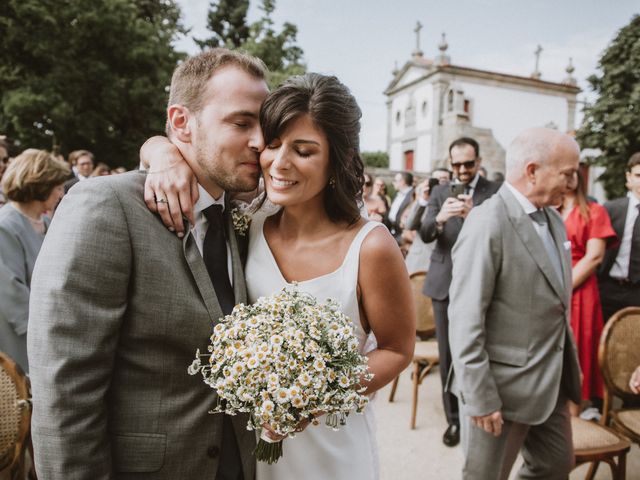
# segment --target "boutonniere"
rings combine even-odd
[[[231,217],[234,230],[237,234],[244,237],[247,233],[252,219],[252,215],[248,211],[244,210],[239,207],[236,207],[231,210]]]

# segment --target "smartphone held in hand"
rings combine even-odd
[[[454,184],[450,185],[451,192],[449,196],[451,197],[458,198],[458,195],[464,194],[466,185],[462,183],[456,183],[458,184]]]

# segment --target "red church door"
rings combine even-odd
[[[414,169],[414,152],[413,150],[409,150],[404,152],[404,166],[405,170],[409,171],[413,171]]]

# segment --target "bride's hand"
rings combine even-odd
[[[141,147],[140,154],[141,161],[149,170],[145,183],[144,198],[148,207],[151,211],[159,213],[164,224],[180,237],[184,237],[184,224],[182,220],[183,215],[188,219],[190,223],[194,225],[193,206],[198,198],[197,180],[178,149],[165,137],[156,136],[151,138]]]
[[[266,435],[271,441],[276,442],[280,441],[288,437],[285,435],[281,435],[276,432],[271,428],[269,424],[265,423],[262,426],[263,431],[262,435]],[[294,432],[296,433],[300,433],[306,429],[308,425],[312,423],[313,419],[312,418],[308,419],[305,419],[299,422]]]

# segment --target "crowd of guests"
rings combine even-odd
[[[640,306],[640,231],[638,217],[640,198],[640,152],[632,155],[627,164],[625,182],[628,192],[626,197],[612,200],[601,205],[587,195],[585,181],[579,169],[571,180],[561,202],[553,206],[562,217],[567,238],[571,246],[571,285],[573,293],[571,300],[571,326],[576,343],[583,378],[580,405],[573,404],[572,413],[596,421],[602,413],[603,381],[597,358],[599,341],[605,323],[616,311],[628,306]],[[436,168],[427,179],[414,179],[409,172],[398,172],[392,181],[397,193],[390,205],[383,193],[377,193],[371,188],[372,178],[367,176],[364,203],[370,218],[384,222],[394,234],[403,252],[409,272],[428,271],[423,292],[432,300],[440,357],[440,370],[443,388],[443,404],[448,426],[443,436],[443,443],[451,447],[460,441],[458,398],[445,388],[452,361],[449,337],[449,297],[452,278],[452,251],[469,211],[494,195],[504,180],[503,173],[495,172],[492,181],[486,180],[487,172],[482,165],[478,142],[471,138],[463,137],[454,141],[449,148],[449,169]],[[377,178],[372,182],[379,185],[377,192],[384,191],[384,180]]]
[[[61,156],[37,149],[26,149],[14,158],[9,157],[9,146],[5,140],[0,141],[0,351],[5,352],[18,363],[25,372],[29,371],[26,342],[31,278],[35,262],[57,206],[68,189],[76,183],[91,177],[126,171],[122,166],[112,170],[104,163],[94,164],[94,155],[87,150],[71,151],[66,162]]]
[[[490,181],[482,164],[479,145],[473,138],[461,137],[450,144],[448,168],[437,168],[424,178],[416,178],[409,172],[397,172],[393,178],[393,198],[388,197],[386,180],[364,173],[363,207],[369,218],[387,226],[404,254],[408,273],[427,272],[423,293],[431,299],[436,325],[442,386],[442,400],[448,426],[441,439],[446,446],[455,446],[460,442],[463,398],[461,391],[451,387],[451,369],[463,354],[452,353],[450,315],[456,309],[451,296],[462,283],[459,269],[454,268],[456,254],[460,256],[465,247],[458,240],[470,212],[502,191],[511,191],[518,180],[511,179],[500,191],[504,176],[497,171]],[[571,414],[598,420],[602,410],[603,382],[597,359],[598,344],[605,322],[617,311],[628,306],[640,306],[640,151],[631,156],[627,164],[624,182],[628,190],[627,196],[609,201],[601,205],[587,195],[585,180],[577,168],[564,173],[566,186],[560,198],[548,199],[536,207],[541,213],[550,205],[564,224],[564,233],[570,243],[571,329],[575,340],[582,378],[579,402],[574,402]],[[70,153],[67,160],[42,150],[28,149],[10,160],[8,144],[0,140],[0,224],[0,350],[9,354],[25,371],[29,371],[26,348],[30,281],[35,261],[58,203],[71,186],[92,177],[124,172],[124,168],[111,169],[104,163],[97,163],[89,150],[77,150]],[[499,436],[496,420],[472,411],[466,416],[493,436]],[[629,381],[630,390],[640,394],[640,365]],[[539,225],[549,225],[552,240],[557,240],[550,225],[555,221],[546,211],[546,218]],[[525,207],[528,203],[512,191],[513,196]],[[475,236],[482,243],[482,224]],[[544,239],[544,230],[534,225],[536,231]],[[560,264],[554,266],[562,277]]]

